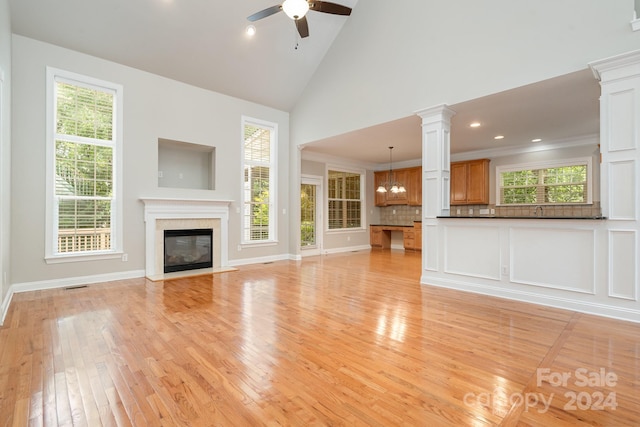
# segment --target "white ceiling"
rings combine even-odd
[[[450,106],[456,112],[451,121],[451,153],[458,153],[523,147],[532,145],[532,139],[543,139],[538,144],[550,145],[564,142],[575,137],[598,135],[599,131],[599,84],[589,69]],[[415,115],[401,119],[318,141],[305,145],[305,151],[323,155],[350,159],[366,164],[389,163],[389,146],[393,146],[393,163],[421,158],[421,119]],[[481,126],[473,129],[468,125],[473,122],[480,122]],[[495,140],[496,135],[503,135],[505,139]]]
[[[278,0],[216,1],[206,0],[10,0],[11,22],[13,32],[221,93],[291,112],[343,25],[347,25],[350,18],[310,11],[308,15],[310,38],[299,39],[294,23],[281,12],[253,23],[258,33],[252,38],[246,37],[247,16],[278,3]],[[450,106],[456,113],[452,120],[452,153],[522,146],[539,137],[549,144],[577,136],[598,134],[599,130],[598,83],[588,69],[565,76]],[[401,119],[307,144],[305,151],[372,164],[389,164],[389,146],[393,146],[393,162],[421,159],[420,120],[416,115]],[[357,0],[334,0],[353,9],[352,16],[358,13]],[[472,121],[479,121],[483,126],[473,129],[467,126]],[[498,134],[506,136],[501,142],[492,139]]]
[[[282,2],[282,0],[83,0],[10,0],[12,32],[64,47],[221,93],[283,110],[290,111],[348,17],[311,11],[307,15],[310,37],[299,39],[294,22],[281,12],[253,23],[257,30],[256,36],[249,38],[244,31],[250,23],[246,19],[249,15]],[[354,8],[358,0],[334,0],[340,4]]]

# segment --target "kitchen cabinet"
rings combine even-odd
[[[415,232],[414,228],[408,228],[403,231],[403,245],[405,250],[415,250]]]
[[[461,162],[452,162],[450,172],[450,205],[456,205],[483,204],[489,204],[489,159],[478,159],[474,160]]]
[[[422,206],[422,167],[415,167],[407,169],[407,189],[408,205],[413,206]]]
[[[370,245],[373,247],[379,247],[381,248],[390,247],[390,234],[383,232],[383,226],[376,226],[372,225],[370,228]]]
[[[415,167],[413,168],[408,168],[393,170],[393,181],[401,183],[407,191],[403,193],[392,193],[388,191],[385,193],[380,193],[376,191],[379,186],[389,182],[389,171],[380,171],[374,172],[374,197],[376,206],[403,205],[421,206],[422,202],[422,187],[421,183],[422,167]]]
[[[386,249],[391,248],[391,232],[402,232],[403,236],[403,246],[405,250],[421,250],[422,245],[421,242],[422,237],[421,222],[415,222],[413,226],[379,225],[370,225],[370,246],[373,248],[377,248]]]
[[[421,251],[422,249],[422,222],[414,222],[415,245],[415,249]]]
[[[407,174],[406,170],[402,169],[392,170],[393,182],[400,183],[405,186],[406,191],[401,193],[393,193],[389,190],[386,194],[386,201],[387,205],[404,205],[408,204]]]
[[[375,206],[387,206],[386,199],[386,193],[377,192],[377,188],[382,185],[383,185],[388,181],[387,176],[388,178],[388,171],[381,171],[377,172],[374,172],[374,188]]]

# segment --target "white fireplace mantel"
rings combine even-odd
[[[219,229],[214,230],[214,246],[220,250],[214,251],[214,269],[228,269],[228,233],[229,205],[233,202],[229,200],[214,200],[198,199],[141,197],[140,199],[144,204],[145,238],[145,273],[147,277],[153,280],[163,275],[163,265],[159,265],[157,253],[164,241],[158,241],[157,225],[159,220],[206,220],[218,220],[220,225]]]

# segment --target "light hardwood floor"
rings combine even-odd
[[[331,425],[410,426],[554,426],[640,426],[640,325],[578,313],[420,285],[420,253],[380,250],[307,258],[298,263],[287,261],[241,267],[240,271],[159,282],[140,279],[90,285],[86,288],[52,290],[15,294],[0,334],[0,425],[92,426],[111,425],[188,426]]]

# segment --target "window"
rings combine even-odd
[[[591,203],[591,158],[585,158],[539,164],[532,164],[520,166],[500,166],[496,168],[498,187],[499,205],[584,204]]]
[[[364,174],[345,171],[328,170],[328,229],[331,230],[361,228],[363,222],[362,218],[363,190],[362,182],[364,182]]]
[[[121,181],[119,177],[121,160],[120,149],[121,142],[122,90],[121,86],[63,71],[49,68],[47,72],[48,97],[49,101],[47,111],[48,126],[47,157],[48,176],[47,233],[47,262],[71,256],[113,255],[121,249]]]
[[[242,243],[250,243],[271,242],[275,241],[275,186],[274,182],[277,133],[277,125],[251,119],[243,118],[243,147],[242,151],[243,167],[243,189],[242,194],[243,200]]]

